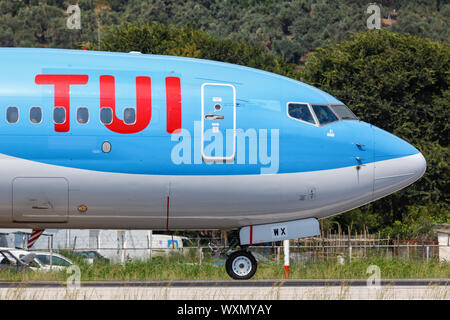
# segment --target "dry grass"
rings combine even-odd
[[[168,258],[156,258],[146,261],[132,261],[124,265],[116,264],[110,265],[98,263],[88,265],[82,261],[76,261],[81,271],[81,280],[230,280],[223,265],[214,265],[212,260],[205,259],[202,264],[183,256],[173,256]],[[290,270],[290,278],[295,279],[366,279],[371,275],[367,273],[367,268],[371,265],[379,266],[381,273],[381,278],[389,279],[416,278],[450,278],[450,263],[441,263],[437,261],[424,262],[417,262],[399,259],[376,257],[361,259],[353,259],[351,263],[347,261],[342,265],[334,261],[297,264],[292,264]],[[65,271],[46,272],[26,272],[0,271],[0,280],[31,281],[64,281],[70,276]],[[284,267],[275,263],[260,263],[254,279],[284,279]]]
[[[359,299],[387,300],[398,299],[427,299],[431,300],[450,299],[450,288],[441,286],[415,287],[395,287],[385,286],[376,288],[343,286],[331,287],[281,287],[275,286],[271,288],[251,287],[233,287],[229,288],[217,287],[191,287],[175,288],[169,287],[96,287],[83,287],[72,290],[64,287],[54,288],[16,288],[0,289],[0,300],[80,300],[101,300],[105,299],[112,300],[149,300],[267,300],[336,300]]]

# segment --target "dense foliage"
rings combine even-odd
[[[122,25],[112,29],[106,33],[100,44],[102,50],[111,51],[120,51],[124,52],[137,51],[145,53],[172,55],[206,59],[221,61],[257,68],[285,75],[294,75],[295,66],[286,62],[282,59],[270,54],[264,52],[264,50],[248,44],[242,41],[237,41],[229,39],[219,40],[215,39],[207,33],[196,29],[191,26],[186,26],[178,28],[170,28],[165,25],[157,23],[140,25],[132,24]],[[90,45],[88,49],[98,49],[98,45]]]
[[[155,0],[78,0],[81,11],[81,30],[70,30],[66,28],[68,1],[58,0],[39,1],[35,0],[0,0],[0,46],[29,46],[100,49],[114,51],[136,51],[203,58],[229,62],[267,70],[305,81],[328,92],[343,101],[362,119],[391,132],[415,145],[426,156],[428,168],[425,176],[407,189],[363,207],[327,220],[330,226],[335,226],[337,221],[343,229],[349,226],[358,231],[366,227],[371,231],[381,231],[391,236],[414,237],[428,233],[434,222],[449,222],[449,144],[450,96],[449,90],[450,64],[449,33],[450,3],[437,0],[422,0],[418,1],[392,0],[381,1],[384,31],[366,31],[366,2],[343,0],[332,1],[316,0],[277,1],[273,0],[195,0],[177,1]]]
[[[350,39],[339,44],[318,49],[307,58],[303,76],[305,81],[330,93],[346,103],[361,119],[378,126],[410,142],[423,153],[427,161],[427,170],[423,178],[406,189],[348,214],[335,218],[336,221],[357,223],[358,219],[373,231],[381,227],[391,226],[386,231],[412,237],[435,221],[449,221],[449,177],[450,99],[449,83],[450,77],[450,47],[446,44],[415,36],[398,34],[384,31],[358,33]]]
[[[174,1],[164,0],[82,0],[75,1],[61,0],[0,0],[0,46],[43,46],[73,48],[78,48],[82,42],[99,43],[107,27],[128,22],[152,23],[156,22],[179,27],[194,23],[198,29],[208,32],[217,39],[243,40],[265,50],[285,57],[288,62],[298,63],[304,59],[304,54],[327,43],[336,43],[348,38],[349,32],[359,32],[367,29],[366,22],[370,14],[366,13],[370,1],[336,0],[197,0]],[[376,2],[380,5],[384,27],[400,33],[406,32],[441,41],[450,41],[450,5],[449,1],[433,0],[381,0]],[[81,10],[81,30],[70,30],[66,28],[66,21],[69,15],[66,11],[69,5],[77,2]]]

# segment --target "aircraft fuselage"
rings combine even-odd
[[[246,226],[310,218],[323,218],[350,210],[404,188],[422,176],[426,165],[422,154],[408,143],[372,125],[356,119],[349,119],[330,107],[344,105],[329,94],[300,82],[267,72],[230,64],[187,58],[136,54],[44,49],[22,49],[0,48],[0,217],[0,226],[14,228],[171,229],[232,229]]]

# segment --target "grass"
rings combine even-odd
[[[201,265],[195,257],[176,255],[167,257],[158,257],[145,261],[130,261],[124,265],[118,264],[112,264],[96,263],[89,265],[82,260],[72,258],[81,269],[81,280],[230,280],[223,265],[219,266],[214,265],[212,258],[205,258]],[[425,261],[411,261],[402,259],[375,256],[366,258],[354,259],[341,265],[336,260],[302,263],[292,263],[290,269],[290,279],[366,279],[372,274],[367,272],[368,266],[375,265],[380,268],[381,278],[450,278],[450,263],[439,262],[435,260]],[[64,271],[42,272],[25,271],[27,272],[0,271],[0,280],[33,281],[47,281],[58,280],[65,281],[71,275]],[[284,279],[284,265],[273,263],[259,263],[257,272],[253,279]]]
[[[342,265],[335,262],[309,263],[291,268],[291,277],[301,279],[366,279],[374,273],[368,271],[369,266],[375,265],[380,268],[380,275],[382,279],[433,278],[450,278],[450,263],[440,263],[437,261],[426,262],[426,261],[417,262],[393,258],[371,257],[363,259],[353,259],[351,263],[346,263]]]

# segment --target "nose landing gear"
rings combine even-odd
[[[240,250],[230,254],[227,259],[225,265],[228,275],[232,278],[236,280],[247,280],[253,277],[257,269],[257,262],[253,255],[249,252],[245,250]]]

